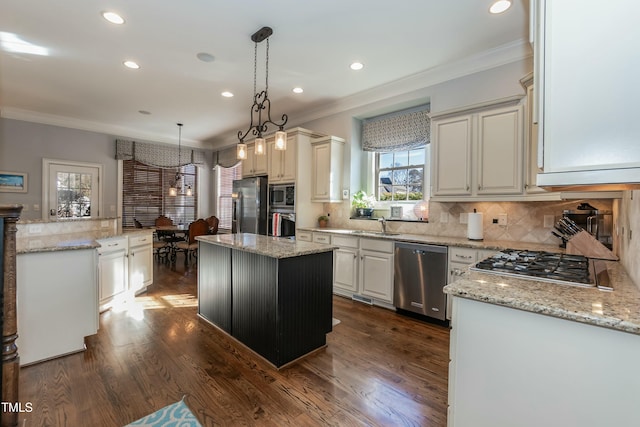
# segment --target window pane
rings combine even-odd
[[[391,152],[387,153],[380,153],[379,156],[379,168],[382,169],[391,168],[393,165],[393,154],[394,153]]]
[[[391,200],[392,192],[392,186],[391,171],[381,171],[379,174],[378,200],[384,201],[385,200]]]
[[[406,169],[397,169],[393,171],[393,176],[392,180],[394,185],[405,185],[407,182],[407,176],[408,174]]]
[[[91,215],[91,174],[57,172],[57,218],[63,218],[87,217]]]
[[[409,164],[412,165],[424,165],[425,163],[425,151],[424,147],[419,149],[409,151]]]
[[[402,152],[395,152],[394,155],[394,162],[393,166],[395,167],[399,167],[408,166],[408,154],[407,150]]]

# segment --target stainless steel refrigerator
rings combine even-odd
[[[268,203],[268,190],[266,177],[255,177],[233,181],[232,190],[233,207],[232,228],[232,232],[237,233],[250,233],[266,235],[268,227],[267,213]]]

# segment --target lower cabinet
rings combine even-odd
[[[496,252],[494,250],[457,247],[449,247],[448,270],[448,279],[447,283],[451,283],[467,273],[470,265],[486,258]],[[446,318],[451,321],[452,305],[452,298],[447,294],[447,313]]]
[[[362,294],[390,304],[393,304],[393,276],[394,272],[393,257],[394,243],[390,241],[386,241],[374,239],[360,239],[360,252],[359,283]]]
[[[101,246],[98,250],[98,271],[99,305],[101,313],[118,303],[122,303],[136,295],[145,291],[148,286],[153,283],[153,243],[152,230],[147,233],[138,233],[102,239],[97,239]]]
[[[383,240],[334,235],[330,236],[332,244],[339,247],[334,252],[334,275],[333,290],[335,294],[378,305],[388,308],[393,308],[393,256],[394,242]]]
[[[112,307],[116,301],[124,301],[126,298],[125,292],[128,288],[128,263],[127,259],[128,245],[128,240],[126,236],[117,237],[97,240],[101,246],[97,249],[98,255],[98,270],[99,300],[100,312]]]
[[[141,235],[129,236],[128,266],[129,278],[129,290],[136,295],[145,291],[147,287],[153,282],[153,236],[151,232],[150,233]]]

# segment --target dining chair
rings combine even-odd
[[[193,257],[197,258],[198,243],[196,239],[197,236],[206,235],[209,233],[209,223],[203,219],[199,219],[189,224],[188,240],[179,242],[176,245],[176,251],[184,252],[185,256],[185,265],[187,265],[190,259]]]
[[[206,219],[209,227],[209,234],[217,234],[219,225],[219,219],[215,216],[211,216]]]

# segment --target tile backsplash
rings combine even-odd
[[[562,212],[567,209],[574,210],[581,202],[587,202],[600,210],[613,210],[613,203],[611,199],[595,200],[579,200],[544,202],[480,202],[468,203],[454,202],[450,203],[434,202],[429,202],[429,223],[390,221],[386,227],[391,231],[396,232],[442,236],[467,237],[467,224],[462,222],[467,214],[475,211],[483,213],[483,232],[485,240],[498,240],[528,242],[555,245],[559,244],[560,240],[551,234],[551,228],[544,227],[545,216],[553,216],[553,225],[562,216]],[[330,215],[330,227],[375,230],[380,230],[380,225],[375,221],[350,219],[350,205],[346,203],[339,204],[325,204],[325,209]],[[493,220],[506,213],[507,225],[494,224]]]

